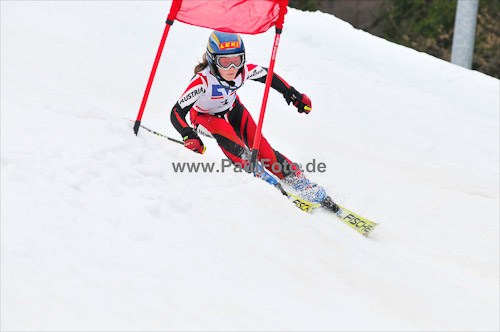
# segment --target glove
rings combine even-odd
[[[187,127],[182,129],[181,134],[183,136],[184,146],[189,149],[197,153],[203,154],[205,152],[206,148],[196,132],[192,129],[194,128]]]
[[[284,95],[285,100],[288,104],[293,103],[294,106],[297,107],[299,113],[304,113],[308,114],[312,109],[312,104],[310,99],[306,94],[302,94],[298,92],[295,88],[291,87],[290,87],[289,91],[287,91]]]
[[[312,109],[312,104],[310,98],[305,94],[300,95],[302,96],[301,100],[294,102],[294,106],[296,106],[298,110],[299,113],[304,113],[309,114]]]

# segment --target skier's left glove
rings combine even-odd
[[[294,106],[297,107],[299,113],[304,113],[308,114],[312,109],[312,104],[310,99],[306,94],[302,94],[298,92],[295,88],[291,87],[290,88],[284,95],[285,100],[288,104],[293,103]]]

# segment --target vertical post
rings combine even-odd
[[[265,88],[263,100],[259,117],[259,122],[255,134],[253,144],[251,157],[250,164],[251,170],[255,173],[257,169],[257,159],[260,142],[261,138],[261,134],[264,118],[267,103],[270,87],[272,82],[274,66],[281,33],[282,29],[277,28],[272,52],[270,64],[267,75]]]
[[[460,66],[470,69],[472,68],[474,50],[474,46],[479,0],[458,0],[455,19],[454,32],[452,45],[451,62]]]
[[[143,98],[141,104],[137,119],[134,125],[134,131],[137,136],[137,134],[139,129],[141,125],[141,121],[142,117],[146,104],[156,72],[161,56],[164,46],[169,30],[173,23],[173,20],[167,19],[165,28],[162,37],[154,62]]]

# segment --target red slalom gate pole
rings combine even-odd
[[[169,30],[173,23],[173,20],[167,19],[165,29],[163,33],[160,45],[156,55],[152,70],[150,74],[145,93],[143,97],[137,119],[134,125],[134,131],[137,136],[138,131],[141,126],[141,121],[147,101],[156,72],[161,56],[165,43]]]
[[[274,43],[270,64],[269,69],[267,74],[266,83],[265,87],[263,100],[258,124],[254,138],[250,163],[250,166],[254,173],[256,172],[257,168],[257,159],[261,137],[261,133],[264,119],[269,92],[273,76],[273,72],[276,56],[277,51],[282,30],[277,28]]]

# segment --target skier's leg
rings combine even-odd
[[[280,179],[282,179],[289,174],[293,172],[300,172],[299,168],[291,165],[291,161],[280,153],[272,148],[264,136],[262,136],[259,146],[258,160],[265,165],[267,169]],[[241,103],[238,98],[232,110],[228,113],[227,118],[238,136],[244,143],[249,148],[253,146],[254,138],[256,130],[256,124],[248,111]]]
[[[216,140],[223,153],[234,163],[238,163],[244,167],[249,163],[250,157],[250,152],[249,150],[235,132],[232,126],[224,119],[211,115],[197,112],[192,109],[191,116],[191,120],[195,127],[202,126],[211,133]]]
[[[278,151],[274,150],[270,145],[263,135],[260,142],[258,158],[261,162],[265,162],[265,167],[286,184],[293,188],[298,194],[302,198],[311,202],[322,202],[326,196],[326,192],[322,187],[306,178],[303,172],[287,158]],[[228,120],[231,124],[240,138],[244,141],[247,146],[252,147],[256,130],[256,125],[248,111],[237,99],[234,109],[228,113]]]

